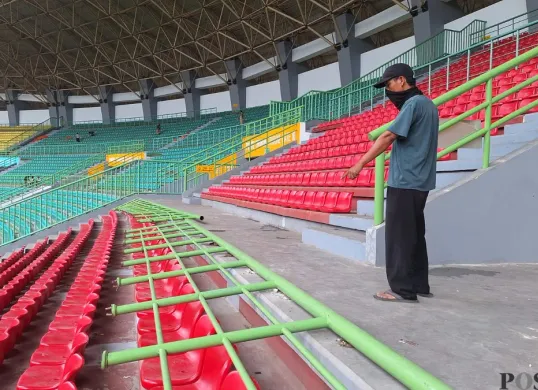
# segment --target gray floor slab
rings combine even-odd
[[[500,372],[528,372],[534,375],[538,366],[538,299],[536,295],[536,281],[538,277],[538,265],[522,265],[456,266],[435,268],[430,270],[432,291],[437,295],[433,299],[422,299],[418,305],[386,303],[373,300],[372,294],[387,287],[384,269],[352,262],[302,244],[300,234],[261,225],[254,221],[233,216],[208,207],[184,205],[179,197],[166,197],[150,196],[152,200],[159,201],[166,205],[205,215],[205,226],[249,254],[268,267],[297,285],[400,353],[415,362],[457,389],[500,388]],[[348,365],[359,374],[363,366],[356,354],[347,354]]]

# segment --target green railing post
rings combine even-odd
[[[491,134],[492,109],[493,89],[493,78],[490,78],[486,84],[486,101],[488,104],[485,110],[485,121],[484,126],[487,131],[484,136],[483,145],[483,155],[482,168],[485,169],[489,167],[490,152]]]
[[[385,185],[384,176],[384,172],[386,157],[385,153],[381,153],[375,160],[375,172],[374,205],[375,205],[374,212],[374,224],[377,225],[381,224],[384,220],[384,191]]]

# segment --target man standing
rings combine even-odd
[[[392,149],[387,192],[385,229],[386,233],[386,271],[390,289],[373,295],[378,300],[394,302],[418,302],[417,296],[431,297],[428,279],[428,261],[425,231],[424,209],[429,191],[435,189],[439,121],[438,110],[431,100],[423,95],[417,87],[412,69],[407,64],[394,64],[386,69],[381,79],[374,87],[379,88],[386,88],[386,95],[400,112],[387,131],[381,134],[372,147],[358,162],[345,173],[343,177],[356,178],[364,166],[386,150],[392,144]]]

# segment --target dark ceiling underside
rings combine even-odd
[[[180,82],[180,70],[195,70],[199,76],[218,75],[227,72],[223,61],[238,57],[245,67],[276,56],[276,42],[288,38],[296,46],[312,41],[337,30],[334,17],[351,10],[357,23],[394,5],[393,0],[0,0],[0,66],[2,89],[12,88],[29,92],[42,92],[47,88],[72,90],[80,94],[96,94],[98,85],[114,85],[117,91],[138,90],[137,80],[151,78],[159,86]],[[412,23],[406,22],[369,38],[377,47],[412,35]],[[467,13],[496,2],[496,0],[458,0],[459,6]],[[335,50],[306,62],[307,67],[314,68],[335,61]]]

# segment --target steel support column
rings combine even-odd
[[[113,92],[113,88],[108,86],[101,86],[97,89],[99,89],[99,100],[101,111],[103,124],[109,124],[114,123],[115,119],[115,105],[112,98]]]
[[[194,117],[200,110],[200,103],[201,91],[195,87],[196,72],[193,70],[188,71],[181,71],[180,75],[183,82],[183,91],[185,102],[186,109],[188,117]]]
[[[46,89],[46,95],[49,113],[49,117],[52,118],[59,118],[58,107],[56,95],[55,91],[50,89]]]
[[[297,98],[298,94],[298,75],[307,69],[303,65],[292,62],[292,52],[293,46],[290,40],[287,40],[276,43],[280,68],[278,67],[281,96],[281,101],[288,101]]]
[[[374,45],[367,41],[354,36],[355,30],[355,19],[352,13],[346,13],[336,17],[336,22],[338,29],[336,36],[339,43],[337,47],[338,62],[340,74],[341,86],[345,86],[361,76],[361,54],[373,49]]]
[[[68,102],[68,97],[70,92],[61,90],[63,91],[56,91],[56,96],[58,108],[58,116],[63,117],[64,123],[69,124],[73,124],[73,105]]]
[[[239,59],[234,59],[226,61],[226,67],[228,75],[228,83],[229,87],[232,111],[242,110],[242,109],[246,108],[246,91],[247,81],[243,79],[242,74],[242,69],[243,67]]]
[[[142,104],[144,119],[146,121],[150,121],[157,117],[157,101],[154,95],[155,83],[151,80],[146,79],[144,80],[139,80],[140,90],[140,96]]]
[[[446,24],[464,16],[464,14],[455,1],[431,0],[427,2],[427,6],[423,9],[421,0],[411,0],[411,5],[417,7],[418,14],[413,19],[414,32],[415,36],[415,41],[417,45],[423,42],[444,30]]]

